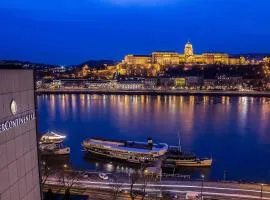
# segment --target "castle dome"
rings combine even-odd
[[[192,45],[189,41],[185,44],[185,48],[190,48],[191,47],[192,49]]]
[[[192,44],[188,41],[185,45],[185,47],[184,52],[185,56],[193,56],[193,48]]]

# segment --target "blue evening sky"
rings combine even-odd
[[[157,50],[167,50],[183,52],[183,46],[188,39],[192,42],[196,53],[211,51],[234,53],[264,52],[270,53],[270,0],[0,0],[0,59],[14,59],[57,64],[76,64],[91,59],[108,59],[121,60],[125,54],[147,54]]]

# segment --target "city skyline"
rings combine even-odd
[[[0,41],[2,45],[0,52],[0,59],[6,59],[27,60],[35,62],[58,64],[76,64],[88,59],[105,59],[120,60],[125,54],[147,54],[153,51],[169,50],[178,52],[182,52],[182,45],[189,39],[194,45],[194,50],[199,53],[206,52],[225,52],[230,54],[243,53],[269,53],[270,41],[268,37],[270,30],[268,25],[270,18],[266,13],[270,3],[266,0],[261,0],[257,2],[247,0],[227,1],[222,0],[214,2],[210,0],[203,1],[199,0],[184,1],[180,0],[160,1],[129,1],[115,1],[111,0],[95,1],[83,1],[75,2],[71,1],[59,2],[50,1],[42,2],[36,2],[32,0],[21,2],[16,0],[12,2],[5,0],[0,2],[1,22],[5,30],[0,33]]]

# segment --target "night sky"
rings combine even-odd
[[[192,42],[196,53],[211,51],[234,53],[247,53],[251,52],[270,53],[270,0],[140,0],[0,0],[0,59],[13,59],[56,64],[77,64],[90,59],[108,59],[121,60],[125,54],[149,54],[153,51],[164,50],[183,52],[183,46],[188,39]]]

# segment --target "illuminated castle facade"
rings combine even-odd
[[[250,60],[243,57],[230,57],[229,54],[223,53],[211,53],[195,54],[192,44],[188,41],[185,45],[183,54],[176,52],[154,52],[150,55],[126,55],[122,61],[116,65],[112,66],[107,66],[106,69],[100,70],[91,71],[92,76],[103,77],[111,79],[117,74],[132,76],[155,76],[163,74],[169,66],[186,65],[184,66],[203,65],[215,65],[213,64],[222,65],[238,65],[259,64],[261,61]],[[81,76],[85,77],[85,74],[89,74],[89,68],[84,67],[81,72]],[[265,58],[263,62],[268,62],[270,63],[269,59]]]
[[[127,55],[122,62],[122,64],[134,65],[157,64],[161,65],[162,66],[167,65],[190,64],[214,64],[235,65],[242,65],[247,64],[247,62],[244,57],[234,58],[230,58],[228,54],[224,53],[204,53],[200,55],[198,55],[194,54],[193,47],[191,43],[187,42],[184,49],[184,54],[180,54],[176,52],[154,52],[150,55]]]

